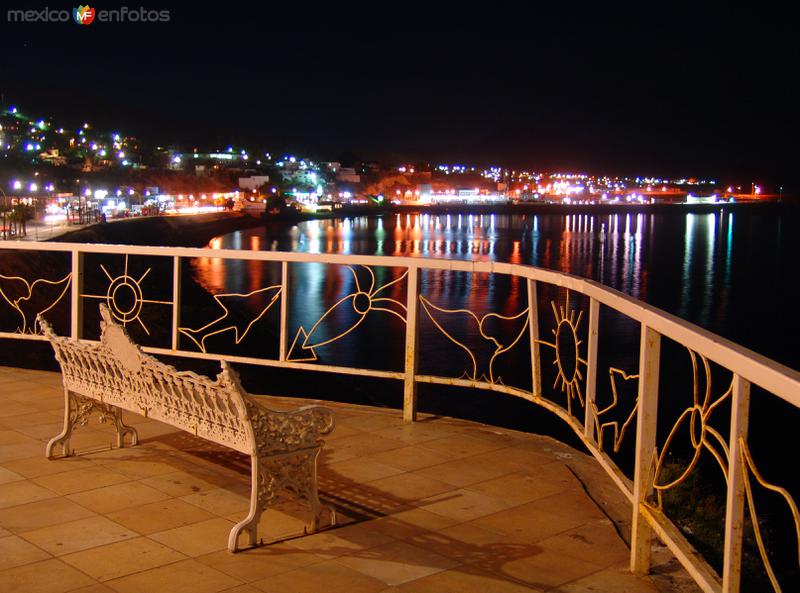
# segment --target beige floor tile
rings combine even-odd
[[[319,472],[322,477],[332,475],[338,478],[344,478],[359,483],[363,483],[399,474],[404,470],[374,460],[370,458],[356,458],[335,463],[330,463],[320,467]]]
[[[191,494],[187,496],[181,497],[183,501],[197,506],[211,513],[221,516],[226,516],[235,513],[244,513],[248,511],[250,503],[249,492],[245,494],[233,491],[227,488],[214,488],[214,489]]]
[[[154,568],[186,559],[184,555],[147,538],[141,537],[125,541],[102,546],[63,556],[62,560],[101,582]]]
[[[0,526],[14,532],[29,531],[40,528],[95,516],[93,512],[67,499],[58,497],[30,503],[4,509],[0,509]]]
[[[42,444],[37,442],[28,442],[5,445],[0,445],[0,463],[7,466],[7,462],[12,461],[17,459],[21,459],[44,454],[44,449]]]
[[[120,484],[113,485],[68,495],[69,499],[98,513],[108,513],[125,508],[136,506],[169,498],[165,493],[138,482],[133,481]]]
[[[352,555],[342,556],[335,561],[361,573],[383,582],[387,585],[397,585],[433,574],[445,570],[454,568],[458,563],[450,559],[428,551],[424,549],[401,542],[396,542],[377,547]]]
[[[407,503],[418,501],[431,496],[452,490],[452,486],[436,479],[414,473],[405,473],[369,482],[369,487],[375,489],[375,496],[389,496]]]
[[[13,567],[44,560],[50,558],[49,554],[25,540],[13,535],[4,537],[0,537],[0,571]]]
[[[138,535],[120,525],[100,516],[96,516],[24,532],[18,535],[54,555],[59,556],[93,547],[104,545],[135,537]]]
[[[2,484],[0,484],[0,509],[15,506],[29,502],[33,502],[56,497],[57,495],[50,490],[28,481],[15,481]]]
[[[5,468],[28,478],[31,478],[74,470],[87,467],[92,467],[93,463],[89,458],[83,457],[73,457],[59,458],[51,460],[45,457],[45,447],[42,445],[36,455],[27,458],[19,459],[3,463]]]
[[[468,521],[504,510],[516,505],[513,501],[489,496],[484,494],[465,489],[460,489],[432,496],[419,502],[418,506],[423,509],[455,520]]]
[[[150,592],[177,593],[217,593],[238,586],[241,582],[198,562],[191,560],[186,560],[109,581],[106,584],[119,593],[139,593]]]
[[[162,543],[191,557],[198,556],[227,548],[227,541],[229,533],[234,524],[233,522],[223,518],[216,518],[151,534],[150,538]]]
[[[24,477],[16,473],[2,467],[0,467],[0,484],[4,484],[10,482],[18,481],[24,479]]]
[[[449,527],[459,521],[418,508],[408,510],[403,511],[363,523],[363,525],[375,532],[384,534],[395,539],[406,540],[421,533],[429,531],[436,531]]]
[[[489,443],[473,437],[454,434],[444,438],[428,441],[420,445],[420,446],[438,453],[443,456],[451,460],[479,454],[498,449],[500,445],[493,443]]]
[[[155,460],[144,458],[130,456],[133,458],[108,460],[107,466],[114,471],[124,474],[136,479],[145,478],[158,475],[174,473],[177,468],[169,463],[169,459],[163,460]]]
[[[377,593],[385,588],[385,582],[369,576],[334,561],[326,561],[276,575],[254,583],[253,586],[267,593],[316,593],[323,590],[327,593]]]
[[[475,462],[473,457],[460,458],[462,459],[451,460],[441,464],[417,470],[418,474],[432,477],[457,487],[464,487],[475,483],[493,479],[508,473],[507,468],[495,464]]]
[[[537,508],[542,511],[567,515],[586,520],[601,519],[606,517],[603,513],[584,491],[580,490],[572,490],[574,491],[563,492],[536,500]]]
[[[393,466],[405,471],[412,471],[441,464],[450,459],[424,447],[411,445],[374,454],[366,458],[391,466]]]
[[[498,574],[530,587],[542,589],[549,589],[578,579],[597,572],[602,569],[602,567],[573,558],[566,558],[558,553],[544,550],[537,554],[508,561],[498,568]]]
[[[222,475],[203,471],[197,466],[188,471],[180,471],[142,479],[141,482],[174,497],[179,497],[210,490],[224,486],[231,481]]]
[[[630,556],[630,550],[616,532],[611,521],[607,519],[596,519],[578,527],[547,539],[540,541],[539,545],[544,549],[551,550],[569,557],[580,559],[600,566],[607,567],[623,562]]]
[[[396,541],[393,538],[373,529],[368,521],[333,529],[293,539],[287,543],[293,547],[316,555],[325,559],[332,559],[344,555],[350,554]]]
[[[96,466],[34,478],[32,481],[57,493],[63,495],[89,490],[130,481],[130,477],[123,474],[116,473],[101,467]]]
[[[0,572],[0,590],[4,593],[62,593],[92,584],[92,579],[79,571],[57,559],[53,559],[20,566]]]
[[[564,491],[564,486],[562,482],[550,482],[538,477],[534,474],[511,474],[466,486],[466,489],[504,500],[517,505],[550,496]]]
[[[76,589],[70,591],[69,593],[114,593],[114,590],[104,584],[96,583],[97,584],[90,585]]]
[[[163,531],[208,520],[214,518],[213,514],[197,506],[175,499],[166,499],[142,505],[124,508],[107,513],[108,518],[138,533],[149,534]]]
[[[324,461],[327,464],[365,456],[387,450],[399,448],[405,446],[404,442],[393,439],[377,437],[375,435],[367,433],[358,434],[334,440],[327,443],[324,449],[325,454]]]
[[[471,524],[493,531],[508,534],[517,539],[525,538],[523,541],[536,542],[576,527],[584,523],[583,519],[540,511],[536,505],[538,500],[531,503],[475,519]]]
[[[464,564],[471,564],[484,570],[492,570],[510,560],[527,557],[539,553],[542,549],[535,544],[519,539],[515,539],[506,534],[501,534],[482,529],[470,524],[459,524],[434,532],[424,532],[407,537],[404,541],[450,558]]]
[[[323,561],[320,557],[294,548],[286,543],[280,543],[243,550],[235,554],[223,550],[200,556],[196,560],[238,580],[249,583]]]
[[[658,593],[659,589],[646,578],[638,578],[628,572],[623,572],[612,569],[607,569],[552,589],[553,593]]]
[[[30,443],[36,440],[26,435],[15,430],[7,429],[2,429],[0,432],[0,445],[8,445],[22,443]]]
[[[456,569],[442,572],[406,583],[399,586],[400,590],[406,593],[534,593],[542,590],[508,580],[501,576],[472,566],[461,566]]]
[[[469,460],[478,465],[486,465],[491,466],[506,473],[528,473],[534,475],[542,475],[539,467],[554,463],[552,454],[514,446],[508,446],[471,456]],[[562,463],[557,464],[563,467]]]

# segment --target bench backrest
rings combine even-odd
[[[223,360],[221,372],[215,381],[188,371],[181,372],[145,353],[132,341],[123,327],[115,323],[107,307],[101,304],[101,339],[99,343],[82,342],[56,335],[50,325],[40,316],[38,320],[43,332],[54,348],[55,356],[61,367],[66,390],[164,422],[201,437],[250,455],[256,447],[248,406],[255,405],[240,385],[236,372]]]

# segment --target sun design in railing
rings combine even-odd
[[[684,482],[695,469],[704,449],[708,450],[719,466],[727,483],[729,482],[730,452],[725,440],[719,432],[710,425],[713,412],[732,396],[733,388],[733,377],[729,386],[716,400],[712,401],[712,380],[709,362],[704,356],[699,356],[702,362],[705,385],[705,390],[701,402],[700,391],[700,373],[697,362],[698,354],[688,349],[692,361],[693,373],[693,405],[683,411],[671,430],[657,459],[654,473],[653,486],[656,492],[658,509],[663,512],[663,497],[664,493]],[[780,495],[788,506],[793,519],[798,545],[798,566],[800,566],[800,513],[794,499],[786,489],[768,482],[757,469],[745,438],[740,438],[741,460],[744,477],[744,485],[746,501],[759,551],[767,573],[775,591],[781,593],[781,588],[767,553],[755,504],[751,475],[764,488]],[[689,439],[694,454],[688,465],[677,478],[665,483],[660,482],[667,457],[679,431],[688,421]]]
[[[441,333],[451,341],[466,352],[471,363],[471,373],[468,368],[461,377],[476,381],[487,381],[491,383],[502,383],[501,376],[495,376],[494,365],[497,357],[513,348],[525,333],[529,325],[529,308],[525,309],[515,315],[505,316],[494,313],[489,313],[480,317],[466,309],[447,309],[434,305],[425,297],[419,296],[422,307],[430,319]],[[462,339],[466,341],[466,336],[478,334],[485,340],[484,344],[488,350],[488,367],[485,372],[480,372],[475,352],[453,335],[453,331],[445,330],[444,325],[448,320],[457,321],[457,326],[465,335]]]
[[[537,339],[537,343],[553,348],[555,355],[556,377],[553,387],[555,389],[560,387],[561,392],[567,394],[567,411],[572,414],[572,400],[577,398],[583,407],[584,400],[580,385],[584,378],[580,368],[582,364],[585,370],[588,362],[580,356],[580,346],[582,342],[579,338],[578,333],[583,311],[577,311],[570,308],[569,292],[567,289],[566,300],[566,306],[557,306],[555,302],[551,301],[552,308],[556,325],[555,329],[551,330],[554,336],[554,343]]]
[[[287,355],[287,360],[297,362],[317,360],[316,349],[332,343],[349,334],[361,324],[370,312],[378,311],[392,314],[406,324],[407,307],[397,300],[379,295],[389,287],[402,281],[408,274],[407,270],[399,277],[379,287],[375,287],[375,274],[369,266],[359,266],[368,272],[370,280],[368,289],[364,290],[355,269],[348,265],[347,267],[353,275],[356,290],[342,298],[329,308],[308,331],[300,326]],[[341,314],[351,314],[354,319],[348,326],[337,328],[333,318]],[[331,333],[335,334],[328,338]]]
[[[265,315],[279,298],[282,292],[282,285],[274,285],[249,292],[245,294],[229,293],[212,295],[214,299],[223,312],[221,316],[201,327],[194,329],[187,327],[180,327],[179,331],[194,343],[202,352],[206,352],[205,341],[213,336],[227,332],[233,331],[235,344],[239,344],[246,337],[253,325]],[[256,299],[260,299],[255,311],[249,313],[243,309],[244,318],[240,320],[230,318],[230,306],[235,307],[239,304],[245,304]]]
[[[613,452],[618,453],[625,436],[628,430],[636,416],[638,409],[638,394],[635,399],[631,411],[621,426],[617,420],[600,423],[601,417],[607,413],[617,408],[619,404],[619,399],[617,383],[617,376],[624,381],[631,381],[640,379],[638,374],[628,374],[623,370],[611,367],[609,370],[609,376],[612,392],[612,402],[606,407],[601,410],[598,409],[595,400],[591,402],[597,438],[598,448],[604,450],[604,435],[610,428],[613,432]]]
[[[144,304],[155,304],[172,305],[173,301],[165,301],[145,299],[141,284],[150,273],[152,268],[147,268],[139,278],[135,278],[129,275],[128,270],[129,257],[125,255],[124,270],[121,275],[113,276],[101,263],[100,267],[109,282],[107,290],[105,295],[82,294],[80,297],[104,300],[114,318],[125,326],[134,321],[138,322],[147,335],[151,334],[140,316]]]
[[[15,276],[8,276],[0,274],[0,296],[6,302],[18,313],[20,320],[15,332],[32,334],[36,333],[34,321],[39,314],[43,315],[56,306],[69,289],[71,274],[67,274],[64,278],[55,281],[41,278],[31,282],[23,278]],[[36,306],[39,302],[42,306]]]

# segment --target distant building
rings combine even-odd
[[[239,188],[247,190],[252,190],[257,189],[263,185],[269,182],[269,176],[263,175],[255,175],[257,176],[244,177],[240,177],[238,180]]]
[[[360,183],[360,175],[356,173],[356,171],[354,168],[342,167],[336,172],[336,177],[337,181],[343,182],[356,183]]]

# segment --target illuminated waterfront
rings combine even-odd
[[[410,215],[310,221],[294,225],[278,225],[235,232],[212,241],[212,247],[351,254],[403,255],[531,264],[594,279],[797,368],[800,362],[784,336],[800,332],[800,318],[790,312],[800,293],[791,283],[778,281],[791,277],[795,265],[785,255],[798,251],[798,221],[794,217],[768,212],[719,212],[710,214],[531,215]],[[332,267],[324,272],[330,277],[314,279],[314,271],[298,265],[295,280],[305,286],[300,313],[317,314],[326,298],[319,292],[324,285],[327,296],[348,288],[351,280]],[[201,281],[213,290],[252,290],[246,283],[266,281],[275,272],[268,269],[247,276],[223,263],[199,263]],[[769,311],[784,311],[779,330],[765,318]],[[464,300],[487,297],[466,290],[458,306],[475,305]],[[513,290],[488,281],[494,290]],[[453,295],[462,294],[462,289],[454,289]]]

